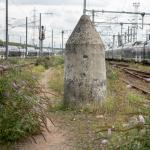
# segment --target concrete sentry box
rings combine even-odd
[[[102,101],[104,98],[106,94],[106,75],[105,54],[105,50],[104,45],[101,39],[99,34],[96,30],[90,19],[88,15],[83,15],[80,19],[78,23],[73,32],[68,40],[66,45],[65,56],[65,74],[64,95],[64,103],[68,105],[69,104],[81,104],[85,102],[96,101]]]

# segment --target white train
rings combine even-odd
[[[123,46],[112,49],[107,50],[106,53],[106,59],[119,60],[128,61],[141,62],[150,63],[150,41],[142,42],[143,41],[138,41],[134,43],[129,43]]]
[[[19,57],[24,58],[26,53],[26,49],[21,47],[13,46],[8,46],[8,56],[11,57]],[[28,47],[27,53],[27,57],[38,57],[40,54],[39,49],[33,48],[35,47]],[[43,56],[47,56],[52,55],[52,51],[51,53],[48,49],[43,48],[42,56],[43,54]],[[5,47],[2,47],[1,45],[0,50],[0,58],[4,58],[5,54]]]

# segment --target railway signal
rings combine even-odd
[[[64,43],[64,31],[62,29],[62,55],[63,55]]]
[[[43,26],[41,26],[39,37],[40,43],[40,55],[42,55],[43,51],[43,42],[45,38],[45,27]]]
[[[40,13],[40,19],[39,19],[39,55],[41,55],[42,52],[42,49],[43,49],[43,41],[46,38],[44,36],[45,36],[45,29],[44,29],[44,26],[42,26],[42,14],[45,14],[45,15],[53,15],[53,13],[49,13],[49,12],[48,13]],[[43,29],[42,28],[43,28]],[[43,30],[43,31],[42,31]],[[44,38],[43,37],[44,37]]]

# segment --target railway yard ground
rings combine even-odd
[[[141,64],[136,65],[138,64],[128,63],[124,63],[110,62],[111,63],[108,63],[114,67],[118,68],[123,74],[122,81],[129,85],[131,87],[136,89],[137,90],[138,90],[147,95],[150,95],[150,75],[149,68],[150,70],[149,66],[139,65]]]
[[[0,111],[1,121],[5,126],[0,125],[0,130],[2,134],[0,136],[0,150],[42,150],[52,149],[59,150],[105,150],[110,149],[128,150],[132,149],[145,150],[149,150],[150,146],[149,142],[150,128],[150,80],[150,67],[139,64],[132,63],[112,62],[107,62],[107,95],[105,103],[90,103],[79,108],[66,108],[63,104],[63,95],[64,69],[63,58],[59,57],[53,58],[22,60],[13,59],[8,62],[1,62],[1,66],[2,70],[0,78],[0,83],[4,83],[0,88],[0,95],[2,99],[0,103],[2,110],[4,105],[6,107],[5,112],[5,116]],[[38,121],[34,116],[37,112],[33,109],[39,105],[32,103],[28,103],[27,98],[29,98],[31,102],[41,98],[40,105],[44,107],[44,110],[38,107],[42,111],[38,111],[38,117],[42,117],[42,112],[44,117],[51,120],[51,126],[47,131],[47,125],[44,126],[45,120],[41,121],[43,126],[40,126]],[[9,63],[13,71],[3,71],[4,68],[9,68]],[[10,85],[11,93],[3,90]],[[12,109],[7,108],[8,104],[12,106]],[[26,146],[25,140],[28,140],[28,146]],[[17,72],[14,66],[18,66],[21,65],[21,67],[17,67]],[[46,133],[41,130],[46,128]],[[19,100],[16,96],[23,100],[23,102]],[[12,113],[15,117],[15,119],[12,119]],[[39,135],[43,140],[39,141]],[[16,113],[12,112],[17,109]],[[27,113],[27,108],[28,110],[31,113]],[[44,85],[40,85],[41,81]],[[9,122],[5,122],[8,118]],[[6,99],[11,99],[14,101],[8,100]],[[9,78],[8,82],[5,81]],[[33,81],[35,78],[36,82]]]
[[[111,0],[113,1],[106,0],[102,1],[96,0],[28,0],[2,0],[0,3],[0,16],[1,20],[0,25],[0,150],[150,150],[150,21],[149,0]]]

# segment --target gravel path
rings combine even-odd
[[[19,150],[74,150],[67,144],[70,143],[69,140],[67,133],[68,132],[60,129],[61,128],[55,127],[54,127],[52,123],[49,120],[48,122],[48,127],[51,133],[49,133],[46,129],[43,133],[45,138],[46,138],[46,142],[43,137],[44,136],[39,135],[34,137],[35,141],[36,139],[36,144],[33,139],[31,140],[29,140],[24,143],[22,143],[18,144],[16,149]],[[46,91],[49,91],[48,86],[48,82],[50,78],[51,70],[50,68],[49,70],[45,71],[42,75],[40,83],[44,87]],[[47,96],[51,97],[51,95],[49,93]],[[57,123],[55,123],[55,126],[57,126]]]

